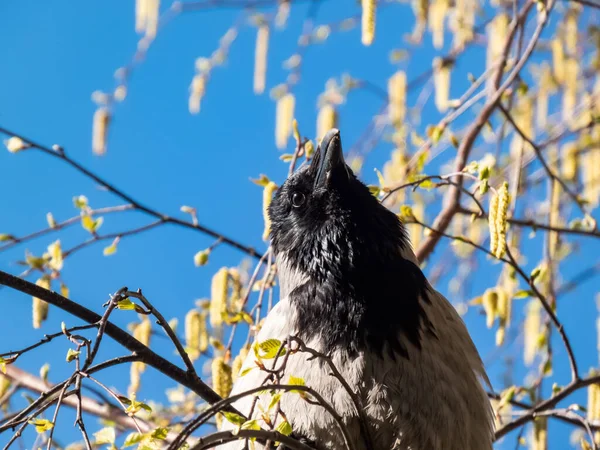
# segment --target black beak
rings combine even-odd
[[[339,172],[345,174],[346,179],[348,175],[343,155],[340,134],[339,130],[334,128],[328,131],[322,139],[319,147],[316,153],[312,163],[316,171],[314,185],[314,189],[325,188],[329,183],[330,178],[334,172]]]

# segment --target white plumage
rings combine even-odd
[[[398,358],[394,361],[385,356],[359,354],[357,358],[347,362],[343,349],[329,356],[350,386],[357,387],[371,424],[375,449],[414,450],[488,450],[492,448],[493,428],[492,410],[480,380],[488,381],[481,360],[462,320],[452,305],[440,294],[434,291],[430,303],[423,302],[427,315],[437,332],[437,338],[424,334],[420,351],[406,342],[409,358]],[[345,420],[357,450],[365,450],[351,399],[339,382],[319,359],[309,360],[310,354],[298,353],[288,357],[284,382],[292,375],[304,379],[307,386],[314,388]],[[292,423],[294,431],[318,444],[321,448],[344,449],[343,439],[334,420],[322,407],[309,404],[296,394],[287,392],[282,396],[281,408]],[[293,328],[295,309],[286,298],[282,298],[269,314],[257,337],[258,343],[273,338],[282,340],[299,332]],[[238,380],[234,386],[232,396],[262,384],[266,374],[258,369],[253,369]],[[300,275],[286,272],[290,268],[285,259],[278,258],[279,276],[287,282],[281,286],[283,294],[303,279]],[[233,404],[241,412],[248,415],[254,398],[248,397]],[[242,440],[219,447],[228,450],[241,450],[244,445]],[[322,351],[318,337],[305,345],[318,351]],[[241,369],[255,367],[252,351]],[[258,399],[265,410],[272,397],[267,394]],[[225,422],[224,429],[231,429],[232,425]],[[256,405],[254,412],[260,411]]]

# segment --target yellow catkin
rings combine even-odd
[[[497,296],[497,314],[501,322],[502,322],[506,325],[510,324],[511,308],[511,297],[507,291],[501,287],[496,288]]]
[[[238,269],[234,268],[229,268],[229,278],[231,286],[231,292],[228,303],[230,310],[234,312],[240,311],[242,307],[241,303],[242,297],[242,287],[241,275]]]
[[[255,51],[254,80],[254,93],[261,94],[264,92],[266,80],[267,60],[269,36],[269,27],[266,25],[262,25],[258,27],[256,40]]]
[[[40,328],[42,323],[47,319],[49,307],[48,303],[36,297],[33,297],[33,328],[38,329]],[[46,289],[50,289],[50,280],[49,276],[45,275],[36,281],[36,285],[42,288]]]
[[[566,59],[564,66],[565,67],[564,74],[564,89],[562,107],[562,116],[565,121],[570,122],[573,120],[575,107],[577,102],[578,78],[580,68],[579,65],[578,59],[574,57],[571,57]]]
[[[532,450],[547,450],[547,417],[539,417],[535,419],[534,423],[532,441]]]
[[[147,13],[148,7],[148,0],[136,0],[135,7],[135,30],[137,33],[141,33],[145,30]]]
[[[499,346],[503,344],[506,332],[506,328],[510,325],[511,307],[511,297],[507,291],[501,287],[496,288],[497,296],[497,313],[499,320],[499,325],[498,329],[496,333],[496,345]]]
[[[477,0],[456,0],[455,5],[452,24],[452,29],[454,33],[454,48],[461,49],[469,42],[473,40],[474,34],[475,17],[478,7]]]
[[[264,188],[263,193],[263,215],[264,223],[263,240],[269,240],[271,222],[269,215],[269,207],[272,200],[274,194],[277,189],[277,185],[270,180]]]
[[[587,392],[588,396],[587,401],[587,419],[592,423],[600,420],[600,384],[595,384],[588,386]],[[590,374],[590,376],[594,376],[598,374],[593,371]]]
[[[107,139],[108,128],[110,121],[110,113],[106,107],[101,107],[96,110],[93,117],[92,134],[92,150],[97,155],[103,155],[106,153]]]
[[[280,28],[284,28],[288,20],[290,13],[291,8],[290,4],[290,0],[284,0],[279,3],[276,15],[275,20],[276,27]]]
[[[213,388],[217,394],[224,398],[229,396],[233,383],[231,367],[225,363],[223,357],[215,357],[212,362],[211,368]],[[216,415],[217,427],[220,429],[222,421],[222,414]]]
[[[577,179],[578,165],[578,153],[577,144],[572,142],[565,144],[562,148],[563,159],[562,160],[562,175],[564,179],[570,181],[574,181]]]
[[[575,9],[571,8],[567,13],[565,18],[564,25],[564,39],[567,52],[571,55],[577,55],[578,25],[578,18],[579,12]]]
[[[488,222],[489,226],[490,244],[490,250],[495,256],[498,246],[498,234],[496,218],[498,210],[499,197],[497,193],[494,193],[491,198],[489,207]]]
[[[496,223],[497,243],[496,250],[494,253],[497,258],[502,258],[506,251],[506,247],[507,243],[506,238],[507,225],[508,225],[507,219],[508,209],[510,202],[510,194],[508,188],[508,183],[504,182],[498,193],[498,206],[496,216]]]
[[[411,244],[413,249],[418,248],[421,242],[423,234],[423,227],[418,224],[414,223],[407,225],[408,230]],[[422,201],[416,201],[412,206],[412,211],[415,218],[422,222],[424,221],[424,206]]]
[[[386,186],[390,186],[402,182],[406,176],[406,170],[409,159],[405,150],[405,146],[398,146],[391,154],[391,159],[384,164],[383,170],[383,174]],[[389,206],[404,202],[406,197],[405,190],[399,190],[392,194],[388,201]]]
[[[152,329],[152,325],[150,320],[146,316],[140,323],[136,325],[133,332],[133,336],[139,341],[146,346],[150,346],[150,341]],[[146,367],[144,363],[134,362],[133,365],[138,365],[139,373],[144,372]]]
[[[326,133],[333,128],[337,128],[337,113],[333,105],[329,103],[325,103],[319,110],[317,118],[317,142],[319,142]]]
[[[488,288],[482,296],[482,303],[484,310],[486,314],[486,327],[491,328],[495,319],[497,315],[498,301],[498,296],[495,288]]]
[[[552,180],[550,191],[550,200],[549,223],[550,227],[560,226],[560,197],[561,189],[559,184],[556,180]],[[558,249],[559,237],[559,233],[554,231],[549,231],[548,248],[548,253],[551,261],[555,260],[556,254]],[[558,154],[556,146],[551,146],[547,152],[551,168],[556,173],[557,159]]]
[[[540,334],[541,322],[541,306],[538,300],[533,299],[529,302],[526,309],[526,315],[524,323],[524,361],[526,365],[530,365],[534,360],[538,346],[538,342]]]
[[[223,357],[214,357],[211,368],[212,372],[213,388],[217,394],[224,398],[229,396],[232,388],[232,368],[225,362]]]
[[[508,15],[503,12],[495,17],[491,23],[487,27],[488,46],[486,56],[486,69],[491,69],[497,61],[497,60],[502,54],[507,36],[509,23],[510,19]]]
[[[189,103],[188,107],[191,114],[199,114],[201,106],[201,101],[204,95],[205,91],[206,80],[204,75],[198,74],[193,77],[190,87],[190,92]]]
[[[553,74],[558,84],[563,84],[565,79],[565,54],[563,44],[561,40],[557,37],[552,40],[551,42],[552,64]]]
[[[286,93],[277,100],[276,107],[276,116],[275,139],[277,148],[282,149],[286,148],[288,140],[292,132],[292,124],[294,115],[295,103],[295,99],[294,95],[290,93]]]
[[[406,98],[407,80],[406,73],[400,70],[390,77],[388,81],[388,95],[389,103],[388,112],[390,123],[395,127],[401,126],[404,121],[406,113]]]
[[[210,323],[213,328],[219,327],[222,323],[223,320],[222,315],[226,310],[226,306],[228,287],[228,270],[226,267],[222,267],[212,278],[211,288],[210,315]]]
[[[580,155],[581,179],[583,190],[583,196],[593,208],[600,202],[600,145],[593,145]],[[600,127],[593,136],[588,133],[582,133],[581,141],[592,139],[594,139],[600,142]]]
[[[232,365],[232,379],[234,383],[239,376],[239,374],[249,352],[249,348],[245,346],[241,349],[239,354],[234,358]]]
[[[375,33],[376,9],[376,0],[361,0],[362,10],[362,33],[361,38],[363,45],[367,46],[371,45],[374,39]]]
[[[548,115],[549,99],[550,94],[555,93],[555,84],[553,79],[551,70],[548,64],[543,64],[539,78],[540,79],[538,92],[536,98],[536,126],[541,129],[546,128]]]
[[[201,354],[207,350],[209,338],[206,323],[206,314],[191,309],[187,314],[185,318],[185,336],[187,352],[192,360],[197,359]]]
[[[436,49],[441,49],[444,44],[444,33],[445,29],[444,25],[446,17],[449,11],[449,4],[448,0],[433,0],[430,4],[428,11],[428,23],[429,29],[432,34],[433,44]]]
[[[159,16],[160,0],[146,0],[146,6],[145,29],[144,29],[146,37],[152,39],[156,36],[158,26]]]
[[[136,395],[139,390],[141,382],[141,368],[143,365],[143,363],[133,362],[130,367],[130,383],[128,389],[128,395],[130,398]]]
[[[435,97],[435,103],[437,108],[440,112],[444,112],[447,110],[450,91],[450,78],[451,74],[450,65],[443,62],[442,58],[436,57],[433,61]]]

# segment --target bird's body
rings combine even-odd
[[[360,398],[374,450],[488,450],[492,448],[493,427],[492,410],[480,380],[487,380],[481,360],[463,322],[451,304],[430,286],[419,268],[398,218],[379,203],[343,162],[338,134],[331,132],[324,139],[313,163],[294,174],[277,193],[270,211],[272,223],[272,243],[279,275],[281,299],[268,315],[257,337],[257,342],[296,336],[309,348],[329,356],[347,383]],[[352,398],[323,360],[304,352],[296,352],[286,356],[284,383],[292,376],[300,378],[323,397],[340,416],[355,450],[367,449]],[[344,438],[334,417],[321,406],[309,403],[295,392],[281,396],[280,407],[296,434],[312,442],[320,449],[345,449]],[[232,396],[261,385],[268,374],[256,368],[255,357],[251,352],[233,389]],[[246,397],[233,404],[245,415],[267,410],[273,395],[263,392],[255,405],[252,397]],[[219,447],[231,450],[244,448],[243,442],[238,441]]]

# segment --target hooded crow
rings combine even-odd
[[[306,346],[329,356],[343,377],[360,398],[374,450],[491,450],[493,437],[493,413],[482,383],[489,383],[482,362],[463,322],[451,304],[429,284],[419,267],[404,228],[397,216],[381,204],[345,163],[339,130],[333,129],[325,135],[310,164],[302,166],[278,189],[270,206],[271,242],[279,277],[280,300],[267,316],[257,336],[258,343],[272,338],[283,341],[290,335],[298,337]],[[314,358],[304,351],[287,355],[283,384],[291,376],[301,378],[328,402],[342,418],[357,450],[366,450],[353,400],[321,358]],[[285,393],[280,400],[280,408],[298,436],[320,449],[344,449],[345,443],[334,418],[322,408],[293,393]],[[251,351],[234,386],[232,395],[260,386],[267,373],[256,368],[255,357]],[[262,392],[255,404],[254,397],[246,397],[233,404],[241,413],[258,415],[267,410],[272,395]],[[244,441],[234,441],[219,448],[244,449]]]

